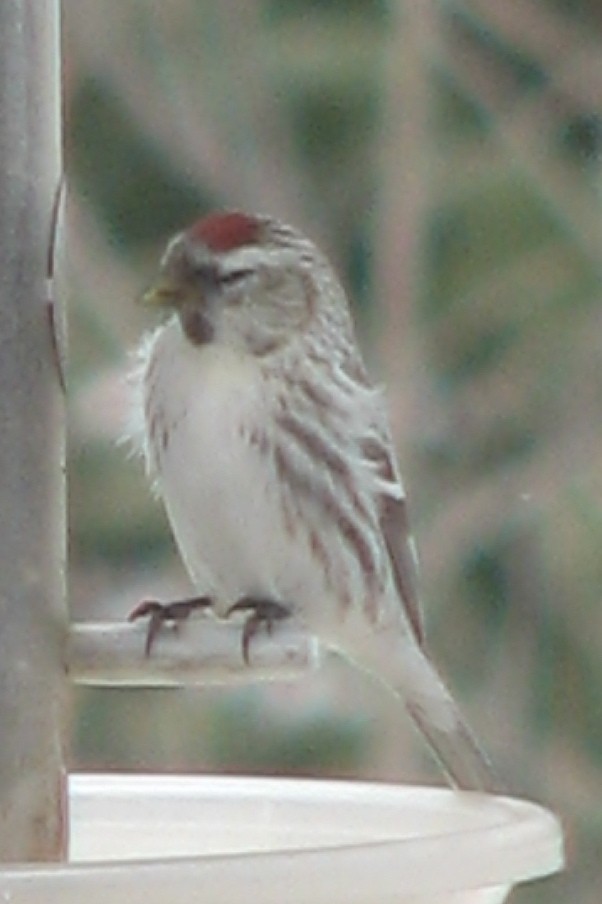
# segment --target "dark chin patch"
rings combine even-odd
[[[207,311],[199,308],[180,311],[180,317],[183,330],[188,339],[195,345],[203,345],[212,342],[214,338],[215,330]]]

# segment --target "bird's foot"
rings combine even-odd
[[[245,596],[232,605],[226,613],[226,618],[236,612],[245,611],[249,613],[244,624],[242,639],[242,651],[244,662],[248,665],[250,664],[249,653],[250,642],[264,625],[269,635],[271,634],[275,623],[290,616],[291,612],[287,606],[268,599],[259,599]]]
[[[149,617],[145,646],[145,656],[149,656],[156,637],[163,625],[168,624],[177,630],[178,624],[187,619],[194,610],[207,608],[213,606],[213,601],[208,597],[201,596],[165,604],[160,603],[155,600],[142,600],[131,612],[128,617],[128,622],[133,622],[143,617]]]

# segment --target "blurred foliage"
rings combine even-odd
[[[209,693],[200,711],[198,697],[192,692],[180,695],[172,690],[132,691],[125,690],[85,691],[80,694],[74,736],[74,757],[81,757],[96,769],[111,770],[117,760],[121,769],[160,770],[169,762],[170,769],[192,771],[203,768],[211,771],[299,775],[324,775],[345,773],[369,754],[369,738],[366,719],[359,715],[338,715],[326,706],[311,707],[304,715],[297,711],[283,712],[277,701],[269,708],[260,692],[252,688],[235,694]]]
[[[106,87],[90,78],[82,80],[73,99],[72,116],[73,128],[71,134],[73,151],[72,158],[73,171],[81,181],[82,191],[100,219],[109,241],[118,253],[126,254],[139,246],[158,241],[196,214],[199,209],[211,202],[175,172],[168,161],[145,141],[116,96]],[[102,144],[90,138],[99,134],[103,136]],[[149,184],[154,186],[152,196],[148,191]]]
[[[421,550],[431,643],[510,785],[559,809],[574,839],[570,874],[517,892],[517,901],[599,901],[598,852],[602,843],[602,684],[600,402],[602,398],[600,156],[602,7],[594,0],[426,0],[419,4],[379,0],[256,0],[217,4],[210,1],[65,0],[67,156],[71,189],[71,409],[70,502],[74,615],[123,615],[150,574],[169,586],[182,580],[164,518],[137,465],[116,445],[124,415],[126,352],[148,324],[132,302],[151,276],[164,239],[191,219],[217,205],[270,210],[302,226],[328,248],[351,291],[367,353],[385,377]],[[85,691],[79,695],[74,756],[77,766],[367,774],[398,779],[406,773],[371,722],[329,690],[321,707],[297,701],[286,707],[259,692],[184,694]]]

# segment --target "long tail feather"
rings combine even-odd
[[[473,733],[462,716],[454,705],[455,724],[451,728],[442,729],[429,719],[428,714],[408,703],[407,708],[415,724],[427,742],[433,754],[453,787],[464,790],[473,790],[494,793],[502,790],[501,784],[490,762]]]
[[[503,791],[502,783],[498,778],[475,736],[466,722],[450,692],[423,650],[408,636],[393,640],[389,634],[379,636],[374,647],[368,652],[369,643],[364,645],[361,654],[352,657],[356,664],[368,671],[404,702],[406,709],[454,788],[492,793]]]
[[[402,679],[395,682],[394,690],[403,697],[407,709],[415,724],[428,743],[435,757],[448,777],[451,785],[460,789],[493,792],[501,789],[501,784],[475,736],[465,720],[454,699],[435,668],[422,649],[414,646],[411,650],[405,650],[405,657],[409,662],[409,666],[398,671]]]

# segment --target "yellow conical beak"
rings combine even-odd
[[[184,294],[181,287],[166,279],[161,279],[145,291],[139,299],[142,304],[154,307],[177,307],[184,300]]]

